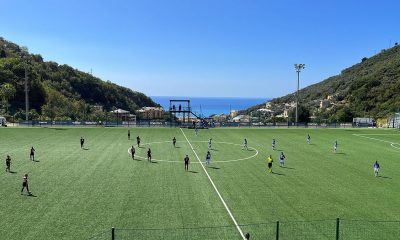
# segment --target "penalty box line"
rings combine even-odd
[[[243,240],[245,240],[246,239],[243,233],[243,232],[237,222],[229,208],[222,196],[218,190],[212,179],[205,168],[197,154],[192,145],[186,136],[181,127],[180,129],[187,142],[191,148],[196,157],[203,169],[207,176],[213,187],[220,199],[228,213],[233,222],[240,234]]]

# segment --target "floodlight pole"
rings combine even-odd
[[[299,82],[300,74],[301,70],[305,68],[305,64],[294,64],[297,74],[297,85],[296,102],[296,117],[295,122],[297,127],[298,125],[298,106],[299,90]]]
[[[27,65],[29,63],[25,63],[25,120],[28,121],[29,121],[29,91],[28,82]]]

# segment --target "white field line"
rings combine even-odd
[[[255,151],[255,154],[251,156],[243,158],[238,159],[234,159],[228,160],[216,161],[219,163],[225,163],[242,161],[250,159],[256,157],[259,153],[260,152],[256,149],[252,147],[247,147],[250,149],[251,149]],[[178,163],[182,163],[182,161],[166,160],[162,159],[158,159],[152,158],[152,160],[157,161],[163,162]],[[154,142],[146,143],[142,144],[142,146],[154,144],[171,143],[173,142],[171,141],[164,141],[162,142]],[[228,144],[230,145],[243,146],[240,144],[225,142],[213,142],[215,143]],[[134,157],[141,159],[147,159],[146,157],[142,157],[142,156],[137,155]],[[193,141],[191,142],[202,143],[208,143],[208,141]],[[128,154],[131,155],[131,147],[129,147],[128,150]],[[185,141],[176,141],[179,142],[187,142]],[[194,163],[198,164],[200,163],[196,162]]]
[[[377,134],[353,134],[354,136],[361,137],[377,141],[388,143],[392,146],[391,147],[398,149],[400,149],[400,148],[395,146],[396,145],[400,145],[399,143],[389,141],[376,138],[365,136],[366,135],[379,135]],[[400,135],[398,134],[378,134],[381,135]]]
[[[181,127],[180,129],[187,142],[191,148],[197,159],[200,163],[203,169],[207,176],[213,187],[220,199],[228,213],[230,217],[234,223],[242,238],[244,240],[246,239],[240,227],[234,217],[232,213],[226,203],[222,196],[218,190],[216,186],[208,173],[203,164],[201,164],[201,161],[194,149],[192,145],[186,136]]]

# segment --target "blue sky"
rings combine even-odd
[[[178,1],[172,0],[114,1],[70,0],[66,1],[42,0],[28,1],[16,0],[10,1],[0,0],[0,37],[28,47],[31,52],[41,54],[46,61],[55,61],[88,72],[92,69],[94,75],[149,95],[168,96],[210,96],[233,97],[276,97],[292,92],[296,89],[296,76],[293,63],[306,63],[306,68],[301,75],[301,88],[337,74],[344,68],[360,62],[361,58],[371,56],[400,41],[400,1],[312,0],[305,1],[279,0],[274,1],[238,0],[218,0]]]

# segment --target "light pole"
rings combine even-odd
[[[301,70],[305,68],[305,64],[294,64],[296,72],[297,72],[297,85],[296,102],[296,117],[295,121],[296,123],[296,127],[298,124],[298,105],[299,89],[299,78]]]

